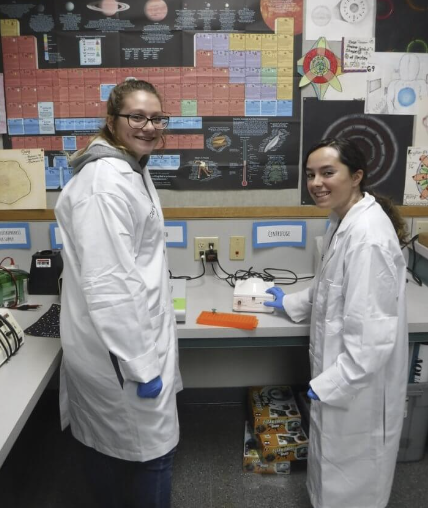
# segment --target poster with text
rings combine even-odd
[[[19,0],[7,3],[0,0],[0,15],[2,19],[2,58],[5,84],[7,133],[4,148],[23,149],[43,148],[45,152],[45,175],[47,189],[57,190],[63,188],[72,176],[66,157],[86,145],[104,123],[108,98],[112,87],[128,78],[151,81],[163,99],[163,109],[171,118],[166,135],[166,145],[151,156],[149,167],[157,187],[182,190],[298,188],[300,95],[295,69],[301,50],[303,0],[231,0],[227,3],[173,0],[85,1],[80,0],[59,2],[52,0],[36,3]]]

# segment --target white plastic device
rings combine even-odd
[[[7,360],[12,357],[24,342],[24,332],[7,308],[0,308],[0,366]]]
[[[262,303],[267,300],[274,301],[274,296],[270,294],[266,293],[266,289],[273,287],[275,283],[262,280],[263,279],[255,277],[242,280],[238,280],[235,285],[233,297],[233,311],[273,313],[274,309],[275,308],[266,306]]]
[[[176,321],[177,322],[186,322],[186,279],[169,279],[171,293]]]

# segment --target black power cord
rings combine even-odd
[[[205,267],[204,258],[204,253],[202,252],[200,259],[202,264],[203,270],[203,271],[200,275],[192,277],[187,275],[182,275],[174,276],[171,271],[170,269],[169,272],[170,279],[176,279],[193,280],[198,279],[204,276],[206,271]]]
[[[421,279],[417,273],[416,274],[417,255],[416,257],[415,242],[418,240],[419,236],[418,234],[414,236],[413,236],[409,241],[403,244],[401,248],[403,249],[408,246],[411,245],[412,258],[412,267],[407,266],[407,269],[412,275],[413,280],[420,286],[423,284]]]
[[[213,262],[212,267],[213,271],[216,277],[227,282],[231,287],[235,287],[237,280],[245,280],[251,278],[259,278],[265,281],[273,282],[278,285],[291,285],[304,280],[311,280],[314,276],[299,277],[292,270],[277,268],[267,268],[263,269],[263,272],[255,272],[251,266],[248,270],[238,270],[233,274],[228,273],[227,271],[223,269],[218,259],[217,260],[217,265],[227,277],[222,277],[216,272],[214,264]],[[276,276],[269,272],[273,272],[274,271],[290,274],[290,276]]]
[[[265,281],[271,281],[278,285],[291,285],[301,281],[311,280],[315,277],[313,276],[298,277],[296,273],[289,269],[275,268],[266,268],[261,272],[254,271],[252,266],[248,270],[240,269],[232,274],[226,271],[221,265],[216,250],[212,249],[206,252],[202,251],[200,253],[200,258],[203,268],[203,272],[199,275],[194,277],[187,275],[173,275],[170,269],[169,272],[170,279],[176,279],[193,280],[198,279],[204,276],[206,272],[204,258],[210,263],[214,274],[218,279],[223,280],[232,287],[235,287],[237,280],[245,280],[251,278],[260,278]],[[226,277],[221,277],[214,266],[217,265]],[[270,272],[278,272],[289,275],[275,275]],[[206,258],[207,253],[211,253],[214,255],[210,259]]]

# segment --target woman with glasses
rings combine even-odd
[[[154,87],[145,81],[129,80],[113,88],[108,100],[106,124],[87,147],[72,158],[74,176],[60,195],[55,211],[62,237],[64,262],[61,320],[61,339],[63,350],[60,390],[60,404],[63,429],[70,424],[72,434],[80,443],[86,472],[95,493],[93,504],[105,508],[141,507],[168,508],[170,504],[173,453],[180,437],[175,396],[182,386],[178,365],[178,345],[174,314],[171,301],[165,250],[163,218],[159,199],[146,165],[152,151],[162,142],[169,118],[162,110],[161,98]]]

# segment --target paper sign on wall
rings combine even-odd
[[[63,247],[62,238],[60,230],[56,222],[49,225],[50,232],[51,248],[54,249],[62,249]]]
[[[306,242],[306,221],[271,221],[269,222],[263,222],[253,223],[253,248],[263,248],[281,246],[305,246]]]
[[[172,221],[168,222],[166,220],[165,225],[165,239],[167,247],[187,247],[187,223],[185,222]]]
[[[31,244],[29,227],[29,223],[2,223],[0,226],[0,249],[4,249],[31,248]]]

